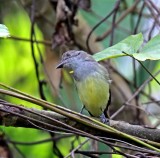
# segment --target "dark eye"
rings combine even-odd
[[[68,57],[72,56],[68,53],[65,55]]]

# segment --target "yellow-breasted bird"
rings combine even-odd
[[[110,80],[108,72],[105,67],[104,67],[94,60],[94,58],[90,55],[83,51],[72,50],[65,52],[62,56],[62,58],[57,68],[63,68],[67,69],[71,73],[72,73],[78,93],[79,97],[83,104],[83,107],[81,111],[81,113],[84,107],[91,115],[92,116],[96,117],[100,117],[102,122],[106,122],[108,115],[107,117],[108,106],[110,103],[110,92],[109,88]]]

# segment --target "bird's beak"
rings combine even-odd
[[[56,69],[61,68],[63,68],[64,62],[63,61],[59,63],[56,67]]]

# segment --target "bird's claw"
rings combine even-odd
[[[104,113],[102,113],[102,115],[100,117],[101,122],[106,124],[109,125],[110,125],[109,119],[105,117]]]

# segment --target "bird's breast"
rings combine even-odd
[[[95,73],[90,74],[82,80],[74,82],[76,83],[77,90],[80,98],[82,102],[85,106],[86,109],[94,116],[99,117],[102,113],[106,107],[107,104],[109,99],[109,86],[108,82],[103,75],[100,74],[95,72]]]

